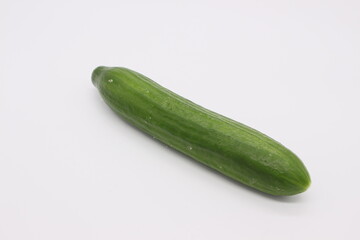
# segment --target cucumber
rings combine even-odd
[[[109,107],[124,119],[143,131],[171,147],[239,182],[263,192],[273,195],[294,195],[305,191],[310,185],[310,176],[304,165],[296,155],[276,141],[254,129],[202,107],[174,93],[141,74],[126,68],[99,66],[92,72],[92,81]]]

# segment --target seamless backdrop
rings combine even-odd
[[[1,0],[0,8],[0,240],[95,239],[250,239],[360,239],[359,147],[360,143],[360,2],[355,0],[267,1],[110,1],[83,1]],[[110,111],[92,85],[90,78],[92,70],[99,65],[127,67],[143,73],[169,89],[205,107],[253,127],[276,139],[295,152],[305,163],[312,177],[312,184],[306,193],[290,197],[272,197],[244,187],[231,181],[155,141],[128,125]]]

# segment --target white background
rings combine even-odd
[[[262,1],[81,1],[1,0],[0,7],[0,240],[25,239],[50,240],[59,239],[182,239],[360,239],[360,155],[360,2],[356,0]],[[253,127],[276,139],[291,149],[303,160],[312,177],[312,184],[306,193],[291,197],[272,197],[244,187],[231,181],[155,141],[123,122],[103,102],[90,80],[92,70],[98,65],[127,67],[145,74],[164,86],[201,105]]]

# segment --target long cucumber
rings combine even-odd
[[[105,102],[118,114],[124,119],[143,131],[173,148],[208,166],[237,181],[261,191],[274,195],[294,195],[305,191],[310,185],[310,176],[304,165],[296,155],[276,141],[252,128],[204,108],[174,93],[141,74],[126,68],[101,66],[96,68],[92,74],[92,82],[96,86]]]

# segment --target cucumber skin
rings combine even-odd
[[[311,180],[307,170],[299,158],[284,146],[256,130],[199,106],[159,85],[150,79],[132,70],[118,67],[101,67],[96,68],[92,74],[92,82],[98,89],[105,102],[121,117],[143,131],[173,148],[239,182],[263,192],[273,195],[293,195],[303,192],[310,186]]]

